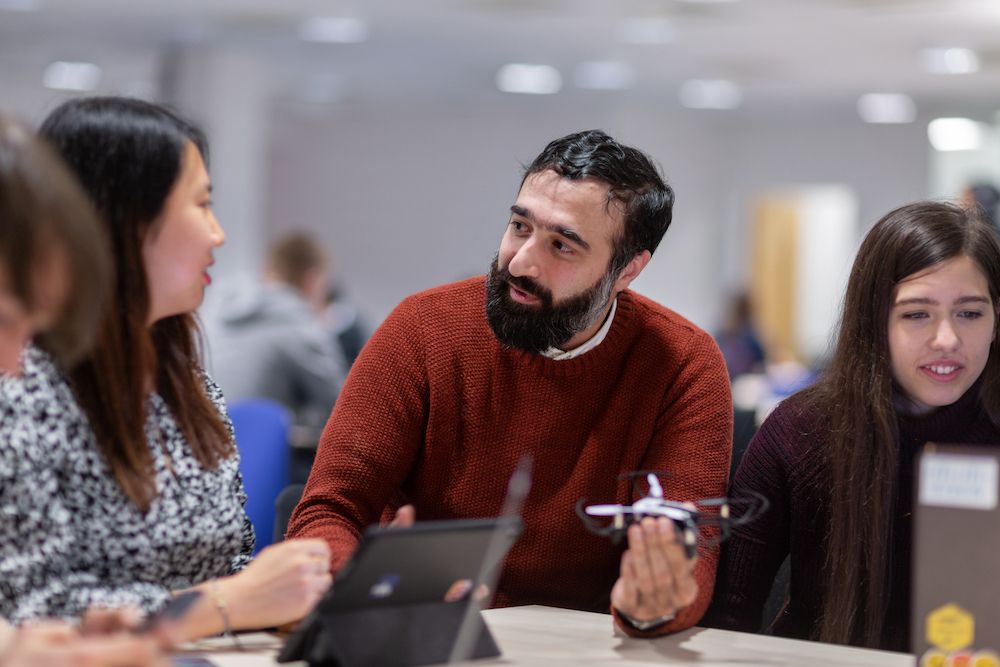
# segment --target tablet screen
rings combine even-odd
[[[518,517],[419,522],[406,529],[370,527],[356,552],[336,577],[332,588],[320,605],[325,610],[407,604],[442,600],[451,586],[461,580],[474,581],[498,567],[521,531],[522,523]]]

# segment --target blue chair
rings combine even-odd
[[[229,414],[233,424],[236,442],[240,455],[240,467],[247,496],[246,511],[255,530],[256,536],[255,553],[271,543],[274,527],[276,498],[289,482],[289,437],[290,417],[287,409],[277,402],[265,399],[249,399],[236,402],[229,406]]]

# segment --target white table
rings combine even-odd
[[[678,666],[693,665],[700,667],[734,667],[827,666],[914,667],[914,658],[907,654],[869,650],[712,629],[696,628],[654,640],[628,638],[614,631],[609,615],[533,606],[490,610],[483,613],[503,652],[503,661],[509,664],[530,666],[581,665],[638,665],[661,664]]]
[[[503,653],[500,658],[476,661],[475,665],[501,665],[551,667],[566,665],[658,665],[712,667],[914,667],[914,658],[907,654],[861,649],[712,629],[695,628],[670,636],[652,640],[627,638],[614,630],[609,615],[535,606],[487,610],[483,615]],[[281,642],[268,635],[255,634],[240,637],[248,651],[238,652],[218,649],[227,645],[224,640],[214,639],[198,645],[208,651],[195,653],[207,657],[220,667],[269,667],[275,665],[274,656]]]

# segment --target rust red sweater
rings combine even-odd
[[[305,493],[289,524],[288,537],[321,537],[330,541],[335,572],[354,551],[364,526],[391,516],[396,507],[412,501],[421,520],[497,516],[509,478],[524,452],[534,455],[534,481],[524,509],[525,530],[506,561],[493,604],[497,605],[540,604],[607,612],[623,547],[588,532],[573,512],[576,501],[630,503],[635,496],[620,474],[641,469],[666,471],[665,494],[671,499],[684,500],[725,494],[731,449],[732,407],[726,369],[716,345],[708,335],[677,314],[633,292],[622,292],[610,332],[598,347],[574,359],[558,361],[501,346],[486,323],[483,277],[435,288],[406,298],[377,330],[354,365],[324,431]],[[658,633],[690,627],[701,618],[711,596],[717,562],[717,550],[703,548],[695,572],[700,589],[698,600]]]

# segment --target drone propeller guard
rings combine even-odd
[[[733,528],[756,520],[770,506],[767,497],[753,491],[746,496],[734,498],[721,497],[700,499],[688,503],[666,500],[659,477],[668,478],[669,474],[664,472],[642,470],[619,475],[619,480],[632,479],[633,495],[639,497],[630,505],[618,504],[586,505],[586,498],[582,498],[576,503],[575,512],[590,532],[612,539],[617,545],[625,535],[628,526],[647,517],[664,517],[672,520],[688,557],[694,557],[698,546],[714,546],[730,538]],[[647,486],[644,492],[640,484],[640,479],[645,479]]]

